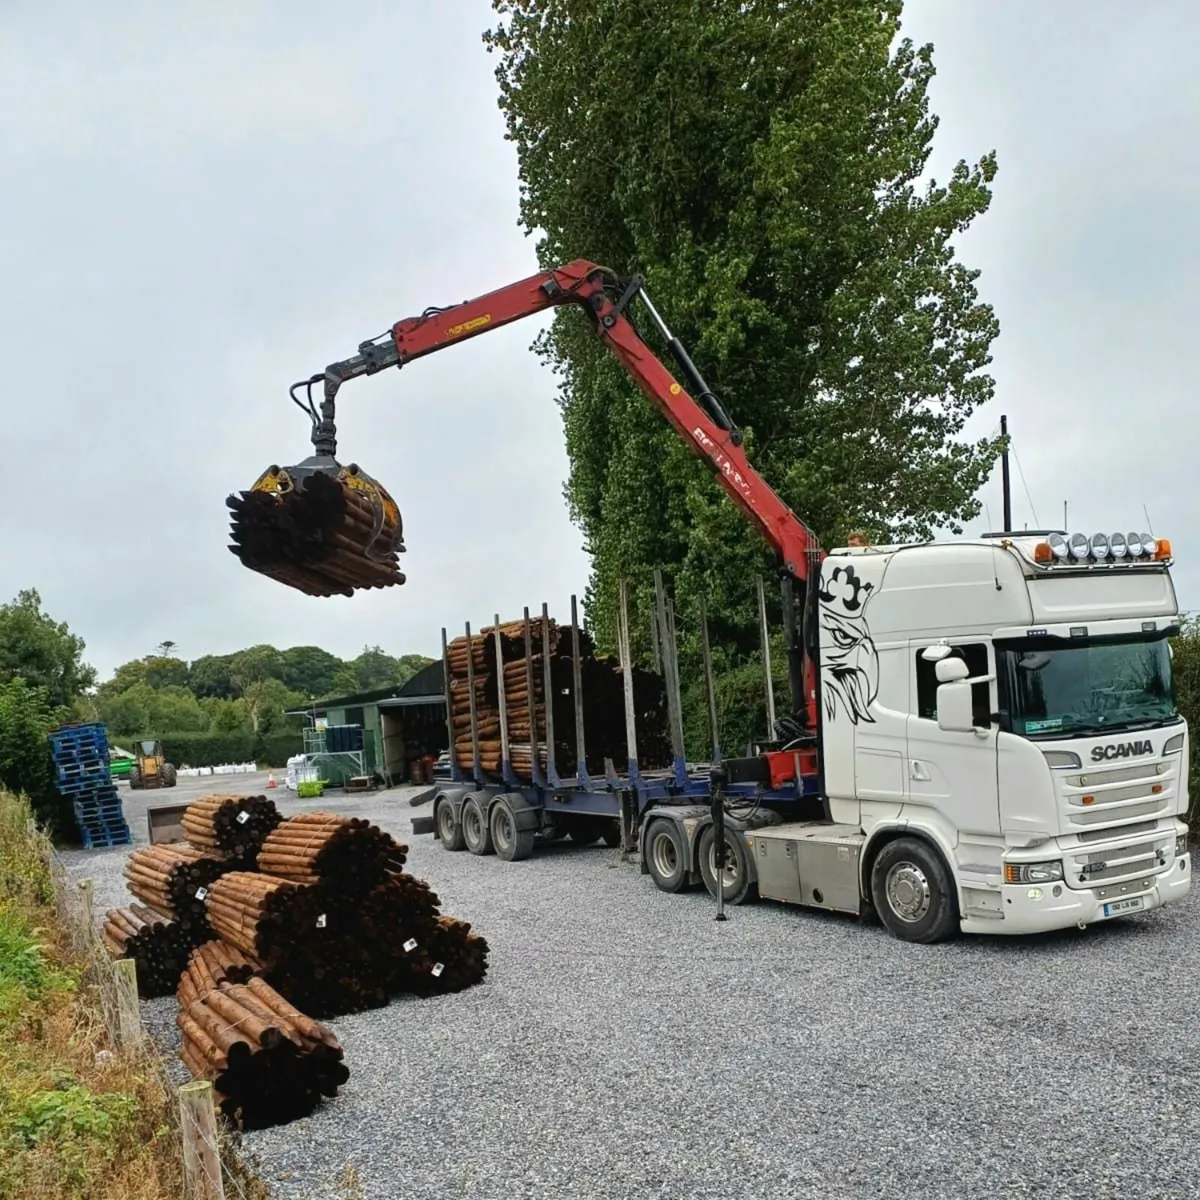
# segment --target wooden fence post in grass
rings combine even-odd
[[[133,959],[122,959],[113,963],[118,1009],[119,1040],[123,1049],[132,1050],[140,1044],[143,1032],[141,1023],[138,999],[136,965]]]
[[[217,1128],[211,1083],[206,1080],[194,1080],[178,1089],[183,1140],[185,1180],[188,1200],[225,1200],[219,1153],[217,1147]]]
[[[79,881],[78,886],[81,896],[81,927],[85,937],[90,940],[94,935],[93,884],[91,878]]]

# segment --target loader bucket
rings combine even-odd
[[[405,551],[400,513],[390,494],[355,463],[344,467],[329,455],[316,455],[293,467],[270,466],[249,490],[226,498],[231,514],[231,550],[246,567],[311,596],[353,595],[356,590],[404,584],[405,576],[398,568],[398,554]]]

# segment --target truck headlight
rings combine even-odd
[[[1053,882],[1063,879],[1063,865],[1061,860],[1034,863],[1010,863],[1004,865],[1004,879],[1006,884],[1021,884]]]
[[[1183,857],[1188,851],[1187,834],[1177,836],[1175,847],[1175,853],[1176,857]]]

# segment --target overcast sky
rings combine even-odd
[[[486,0],[311,3],[7,0],[0,10],[0,245],[0,340],[5,378],[2,595],[37,586],[50,612],[82,636],[101,675],[169,638],[186,659],[260,643],[321,645],[346,657],[375,642],[393,653],[439,651],[440,633],[548,601],[558,612],[586,585],[587,560],[560,496],[567,467],[552,380],[527,348],[538,330],[531,321],[345,389],[339,412],[340,458],[359,462],[393,490],[405,519],[407,585],[350,599],[310,599],[245,570],[227,550],[225,495],[248,486],[268,464],[295,462],[309,452],[307,420],[288,401],[286,387],[427,305],[458,302],[536,270],[533,245],[517,227],[516,161],[495,102],[494,63],[479,39],[492,17]],[[1059,524],[1068,499],[1072,529],[1142,529],[1146,504],[1156,533],[1173,538],[1182,603],[1200,606],[1194,355],[1198,337],[1187,285],[1196,279],[1200,97],[1192,72],[1200,12],[1191,4],[1101,0],[913,0],[905,21],[913,38],[936,43],[933,106],[941,117],[934,173],[995,147],[1001,164],[992,209],[962,241],[1002,324],[994,355],[999,397],[971,431],[986,433],[1008,412],[1030,500],[1014,467],[1016,524]],[[994,527],[1000,522],[999,472],[985,492]]]

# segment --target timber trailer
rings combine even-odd
[[[629,631],[624,602],[619,617],[620,657],[626,680],[627,770],[559,778],[551,755],[544,771],[533,746],[531,780],[516,778],[503,716],[501,772],[483,772],[475,735],[470,772],[460,771],[450,723],[452,779],[439,785],[432,817],[417,822],[450,849],[464,848],[464,821],[476,832],[474,849],[514,860],[529,856],[537,840],[592,817],[638,859],[659,888],[671,893],[704,882],[719,908],[757,897],[878,918],[901,940],[933,943],[957,932],[1021,934],[1085,925],[1174,903],[1190,890],[1191,861],[1187,846],[1189,731],[1175,704],[1169,638],[1180,629],[1169,542],[1141,534],[1002,533],[970,540],[821,551],[814,536],[753,468],[742,449],[743,436],[650,301],[638,276],[625,278],[580,259],[447,309],[429,308],[295,387],[324,385],[320,412],[309,402],[316,455],[285,471],[272,467],[254,487],[275,492],[283,481],[320,473],[346,480],[376,504],[376,536],[393,502],[370,477],[336,462],[335,398],[344,381],[388,369],[564,303],[579,306],[602,341],[775,550],[781,579],[791,712],[772,724],[775,744],[754,755],[724,758],[714,743],[712,764],[688,768],[683,752],[672,612],[656,578],[657,613],[674,763],[668,770],[640,771],[629,685]],[[688,387],[678,382],[644,342],[629,316],[636,300],[661,334]],[[576,686],[576,751],[585,763],[580,689]],[[526,663],[535,654],[526,612]]]

